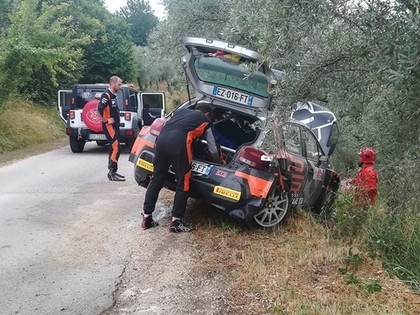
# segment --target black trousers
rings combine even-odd
[[[156,144],[155,153],[153,164],[154,168],[153,175],[146,192],[143,210],[145,214],[152,214],[155,208],[159,193],[163,187],[170,165],[176,176],[176,191],[172,211],[172,216],[180,218],[184,218],[187,202],[189,195],[191,171],[192,154],[191,145],[187,143],[186,134],[176,131],[159,136]]]
[[[118,160],[120,155],[121,147],[120,149],[119,134],[119,127],[115,127],[114,124],[103,124],[102,127],[103,127],[103,131],[109,143],[110,147],[108,158],[108,168],[110,172],[117,172],[118,168]]]

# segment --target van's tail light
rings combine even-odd
[[[69,118],[71,119],[75,119],[75,111],[74,110],[70,110],[69,113]]]
[[[131,113],[130,112],[126,112],[125,114],[124,112],[124,119],[127,121],[131,121]]]
[[[150,133],[155,136],[159,136],[160,132],[162,129],[164,125],[165,121],[163,118],[156,118],[152,124],[151,123],[150,129]]]
[[[237,154],[235,161],[236,163],[243,164],[247,165],[255,169],[262,170],[264,170],[268,168],[270,162],[266,160],[262,160],[262,157],[267,155],[267,153],[262,150],[256,148],[252,146],[245,146],[241,148]]]

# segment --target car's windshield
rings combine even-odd
[[[202,56],[195,59],[194,64],[195,71],[200,81],[213,84],[218,84],[258,95],[262,97],[268,97],[268,81],[264,73],[260,69],[252,73],[246,63],[232,60],[225,57],[216,57]]]

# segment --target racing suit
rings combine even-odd
[[[101,96],[98,106],[98,110],[101,116],[103,117],[102,126],[103,131],[110,145],[110,148],[108,162],[108,168],[111,173],[116,173],[118,168],[118,161],[120,154],[119,130],[120,122],[120,114],[116,99],[116,95],[108,88]],[[108,123],[108,120],[111,118],[115,119],[113,123]]]
[[[352,183],[355,187],[355,193],[354,197],[356,205],[363,208],[369,205],[375,205],[377,195],[378,179],[377,171],[372,164],[363,164],[355,178],[352,181]]]
[[[164,184],[170,165],[176,177],[176,192],[172,212],[172,216],[180,219],[184,217],[190,186],[192,155],[192,145],[194,140],[204,136],[207,142],[209,151],[213,158],[214,162],[218,163],[222,162],[212,131],[210,127],[211,121],[203,114],[197,111],[189,109],[181,109],[176,111],[172,117],[166,122],[156,142],[155,151],[155,155],[153,163],[153,176],[146,191],[143,211],[146,215],[150,215],[154,210],[158,195]]]

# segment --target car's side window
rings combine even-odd
[[[312,133],[307,130],[303,130],[303,137],[305,141],[306,151],[305,149],[307,159],[317,160],[320,154],[318,143],[316,139]]]
[[[303,155],[302,144],[300,133],[300,129],[299,126],[291,125],[287,125],[283,127],[283,132],[285,144],[286,149],[290,152],[299,155]]]

